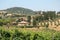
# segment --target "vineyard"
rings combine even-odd
[[[5,28],[7,29],[0,27],[0,40],[60,40],[60,32],[58,31],[47,29],[46,28],[41,30],[40,29],[36,30],[29,30],[25,28],[19,28],[21,29],[15,28],[13,28],[13,27],[9,29]]]
[[[4,11],[5,10],[0,10],[0,40],[60,40],[60,12],[52,11],[35,11],[28,9],[17,7],[12,7],[14,8],[9,8]]]

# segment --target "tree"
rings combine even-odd
[[[27,19],[29,20],[27,20],[29,23],[30,26],[31,20],[31,16],[28,16]]]
[[[57,12],[57,18],[60,18],[60,12]]]
[[[55,13],[55,11],[46,11],[48,12],[43,12],[43,13],[45,20],[49,20],[49,18],[52,20],[56,18],[57,16]]]
[[[33,26],[36,26],[36,21],[37,20],[33,19]]]

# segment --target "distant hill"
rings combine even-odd
[[[35,14],[34,11],[26,8],[18,7],[11,7],[13,8],[9,8],[4,11],[7,11],[8,13],[12,13],[23,14],[30,15]]]

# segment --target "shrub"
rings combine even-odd
[[[60,33],[56,33],[54,36],[53,40],[60,40]]]
[[[1,36],[2,34],[2,40],[6,39],[4,40],[10,40],[11,34],[7,31],[2,31]]]
[[[23,30],[13,29],[14,30],[9,29],[8,31],[2,29],[1,31],[0,29],[0,35],[1,33],[0,40],[59,40],[60,40],[59,37],[60,39],[60,32],[57,32],[53,30],[48,30],[50,29],[46,30],[34,31],[29,30],[25,30],[21,29]],[[54,35],[51,33],[56,33]],[[52,36],[54,36],[53,39],[52,38]]]
[[[12,39],[14,40],[18,40],[16,39],[21,40],[22,40],[24,36],[25,35],[17,30],[15,30],[15,34],[14,32]]]
[[[24,36],[24,39],[26,40],[30,40],[30,38],[31,34],[28,34]]]
[[[44,37],[40,36],[37,34],[35,34],[33,40],[44,40]]]

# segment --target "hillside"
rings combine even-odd
[[[18,7],[11,7],[13,8],[9,8],[4,11],[7,11],[9,13],[16,13],[23,14],[30,15],[35,14],[34,11],[26,8]]]

